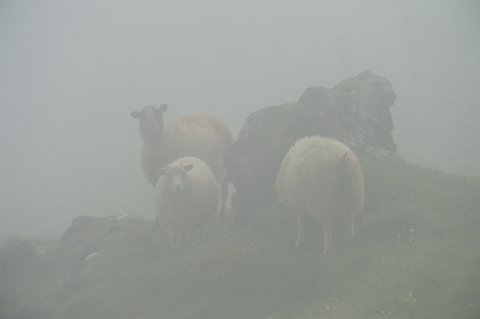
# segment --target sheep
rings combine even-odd
[[[155,187],[158,177],[155,170],[163,167],[174,160],[182,156],[194,156],[200,158],[209,165],[221,187],[221,206],[220,215],[224,216],[226,200],[228,193],[228,182],[226,169],[224,163],[224,154],[226,150],[234,141],[233,135],[230,129],[223,121],[212,115],[191,115],[172,121],[164,121],[163,115],[167,110],[168,106],[164,104],[159,107],[149,106],[144,107],[142,111],[132,111],[131,116],[139,121],[140,131],[143,143],[141,153],[141,165],[144,173],[149,182]]]
[[[304,241],[304,219],[306,215],[310,215],[319,220],[322,228],[324,243],[324,254],[333,249],[332,238],[332,218],[337,214],[345,213],[349,214],[351,235],[354,236],[354,224],[355,216],[362,211],[365,202],[363,173],[358,159],[349,147],[336,140],[319,136],[312,136],[303,138],[295,142],[283,159],[275,181],[275,189],[279,199],[287,208],[296,214],[297,224],[297,235],[295,246],[300,247]]]
[[[155,187],[156,216],[155,225],[167,230],[170,235],[172,245],[176,239],[182,240],[186,234],[193,238],[195,231],[200,229],[203,233],[205,226],[214,214],[218,211],[220,198],[220,191],[219,186],[211,169],[205,162],[198,158],[192,157],[181,157],[158,171],[160,177]]]

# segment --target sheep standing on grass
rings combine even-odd
[[[159,107],[151,106],[144,107],[142,111],[131,112],[131,116],[139,121],[143,144],[141,152],[141,163],[144,174],[152,185],[156,184],[158,177],[156,171],[178,158],[184,156],[195,156],[206,162],[210,167],[216,179],[221,186],[222,196],[220,213],[223,217],[228,191],[228,183],[226,171],[224,164],[224,154],[226,150],[233,142],[233,136],[228,126],[219,119],[211,115],[191,115],[172,121],[164,121],[163,116],[168,106],[164,104]]]
[[[218,209],[220,196],[220,190],[212,171],[204,161],[194,157],[183,157],[174,161],[164,168],[158,170],[159,178],[155,188],[156,204],[156,225],[160,225],[169,232],[172,243],[177,239],[181,241],[187,236],[193,239],[194,232],[197,230],[203,231],[205,226]]]
[[[290,210],[296,214],[297,222],[297,237],[295,245],[299,247],[304,241],[304,215],[310,215],[316,218],[321,222],[324,242],[324,253],[333,249],[332,238],[332,219],[336,214],[349,213],[351,232],[354,236],[354,218],[362,210],[364,203],[364,186],[362,169],[357,158],[350,148],[338,141],[318,136],[301,138],[290,149],[283,160],[276,179],[275,188],[280,201]]]

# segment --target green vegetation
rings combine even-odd
[[[249,318],[305,319],[310,318],[480,318],[480,180],[461,177],[411,165],[395,157],[375,157],[361,158],[365,170],[368,197],[366,210],[358,224],[356,238],[349,238],[347,224],[339,218],[334,234],[335,251],[326,255],[321,255],[322,247],[320,227],[314,220],[309,223],[307,245],[304,249],[295,249],[293,245],[296,231],[294,219],[277,204],[257,214],[255,219],[247,228],[232,230],[223,224],[212,227],[209,237],[204,243],[173,252],[159,247],[159,254],[129,252],[117,248],[102,258],[74,284],[70,284],[69,270],[60,261],[53,242],[41,241],[46,253],[37,257],[28,265],[5,271],[0,270],[0,319],[32,318],[102,318],[204,318],[208,319]]]

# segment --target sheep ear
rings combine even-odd
[[[158,177],[159,176],[166,175],[166,168],[161,168],[159,169],[158,169],[155,171]]]
[[[162,104],[161,106],[156,109],[162,113],[166,112],[168,108],[168,105],[166,104]]]
[[[133,117],[132,118],[138,119],[140,116],[140,112],[138,111],[134,111],[129,114]]]
[[[189,170],[193,169],[194,165],[192,164],[187,164],[189,165],[185,165],[184,168],[185,171],[191,171]]]

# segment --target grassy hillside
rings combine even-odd
[[[469,179],[411,165],[395,157],[362,157],[366,178],[368,203],[364,214],[358,224],[356,238],[348,238],[348,226],[338,219],[334,235],[335,252],[321,255],[322,245],[319,225],[313,219],[309,224],[306,248],[297,250],[293,246],[296,231],[294,220],[282,207],[275,205],[258,213],[255,219],[248,227],[236,230],[227,225],[213,225],[208,239],[201,244],[172,252],[167,250],[157,237],[158,249],[132,247],[120,244],[84,270],[75,284],[71,284],[70,270],[60,261],[55,248],[55,241],[36,241],[46,252],[35,257],[23,267],[0,267],[0,319],[37,318],[106,318],[223,318],[299,318],[480,318],[480,180]]]

